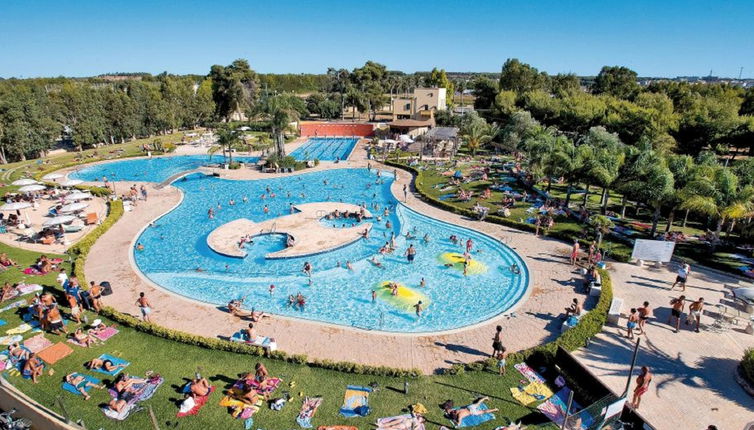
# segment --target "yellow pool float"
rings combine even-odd
[[[440,255],[437,260],[444,264],[452,264],[452,267],[462,272],[464,268],[464,261],[465,259],[463,255],[458,253],[447,252]],[[472,275],[486,273],[488,269],[486,265],[480,261],[472,258],[467,269],[467,274]]]
[[[414,305],[421,301],[424,309],[428,307],[431,302],[428,296],[423,293],[408,287],[398,282],[398,286],[397,295],[392,295],[390,285],[394,281],[384,281],[379,284],[376,290],[376,298],[377,298],[385,302],[402,311],[415,313]]]

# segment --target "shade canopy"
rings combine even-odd
[[[738,288],[733,290],[733,294],[735,298],[750,304],[754,304],[754,288],[748,287]]]
[[[78,192],[74,192],[64,197],[65,202],[66,201],[75,201],[87,199],[92,198],[92,195],[88,193]]]
[[[84,209],[88,207],[89,205],[88,203],[82,202],[78,202],[74,203],[71,203],[63,206],[60,210],[61,213],[70,213],[79,211]]]
[[[83,181],[78,179],[70,179],[60,184],[63,186],[68,187],[69,187],[78,185],[82,183],[83,183]]]
[[[65,176],[59,173],[50,173],[43,176],[42,179],[47,180],[53,180],[58,179],[63,177]]]
[[[12,185],[18,186],[22,186],[38,184],[40,183],[35,180],[26,178],[27,179],[20,179],[12,182]]]
[[[405,135],[399,135],[399,140],[403,143],[413,143],[414,141],[411,137],[411,136],[403,134]]]
[[[14,203],[9,203],[5,204],[2,206],[0,206],[0,211],[14,211],[28,208],[32,206],[32,204],[28,202],[12,202]]]
[[[61,215],[63,216],[58,216],[45,221],[42,225],[46,227],[52,226],[69,223],[76,219],[77,218],[71,215]]]
[[[27,185],[20,188],[19,187],[19,192],[24,192],[24,193],[40,191],[41,191],[47,188],[43,185]]]

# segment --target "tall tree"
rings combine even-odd
[[[637,95],[640,89],[637,79],[637,73],[629,68],[621,66],[604,66],[600,71],[595,80],[592,90],[595,94],[608,94],[623,99],[630,99]]]
[[[251,69],[247,60],[239,59],[227,66],[213,65],[208,76],[212,82],[212,93],[215,104],[217,118],[229,122],[234,114],[247,112],[254,108],[254,104],[258,95],[258,79],[256,73]]]
[[[274,141],[276,154],[280,157],[285,157],[286,153],[285,148],[285,132],[291,128],[291,123],[298,121],[300,117],[300,108],[303,101],[292,95],[276,95],[263,98],[257,107],[256,115],[263,119],[269,121],[271,126],[271,133]]]
[[[547,88],[549,79],[547,74],[539,71],[530,65],[522,62],[514,58],[512,59],[508,58],[502,67],[499,85],[500,90],[508,90],[513,91],[519,94],[530,91],[537,90],[541,90]]]

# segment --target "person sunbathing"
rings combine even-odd
[[[227,306],[230,314],[237,317],[245,317],[250,315],[250,313],[242,310],[241,306],[243,305],[244,299],[234,299],[229,302]]]
[[[128,376],[130,375],[123,373],[118,376],[118,377],[114,385],[114,389],[118,394],[118,398],[121,399],[129,400],[136,391],[133,385],[139,384],[143,384],[148,381],[145,379]]]
[[[36,353],[32,353],[26,361],[23,366],[22,371],[23,376],[30,377],[35,384],[38,383],[38,377],[42,375],[44,369],[44,365],[42,361],[38,358]]]
[[[261,311],[255,311],[253,308],[252,310],[249,314],[249,319],[253,322],[258,322],[263,318],[267,318],[271,316]]]
[[[385,430],[394,429],[398,430],[419,428],[421,424],[425,422],[425,418],[421,415],[417,414],[416,415],[404,416],[398,416],[384,420],[379,423],[377,428],[380,430]]]
[[[91,332],[86,332],[80,327],[78,327],[73,334],[72,338],[81,345],[86,347],[90,347],[95,344],[99,341]]]
[[[21,346],[18,342],[14,342],[8,346],[8,350],[10,357],[18,361],[28,360],[31,354],[29,350]]]
[[[447,418],[451,420],[456,426],[460,426],[463,419],[469,416],[483,415],[487,413],[493,413],[498,411],[498,409],[487,409],[483,410],[478,407],[489,398],[485,396],[476,400],[470,405],[455,409],[453,402],[449,400],[443,404],[443,409]]]
[[[13,266],[17,266],[16,262],[8,258],[8,257],[6,253],[1,253],[0,256],[0,266],[8,267]]]
[[[83,376],[76,373],[72,373],[65,376],[65,381],[75,387],[76,390],[83,396],[85,400],[89,400],[91,396],[87,393],[86,389],[91,387],[104,390],[105,386],[96,384],[88,380]]]
[[[197,377],[192,380],[189,385],[190,392],[190,396],[195,398],[207,396],[210,392],[211,388],[209,383],[207,379],[202,377]]]
[[[95,358],[85,363],[85,368],[92,370],[103,370],[107,372],[112,372],[126,367],[126,364],[113,364],[112,360],[106,359]]]
[[[0,301],[4,301],[17,296],[18,292],[16,286],[11,285],[9,282],[6,282],[3,287],[2,289],[2,293],[0,296]]]

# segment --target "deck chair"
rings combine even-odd
[[[98,217],[96,213],[87,213],[85,221],[86,225],[89,225],[96,224],[98,220]]]

